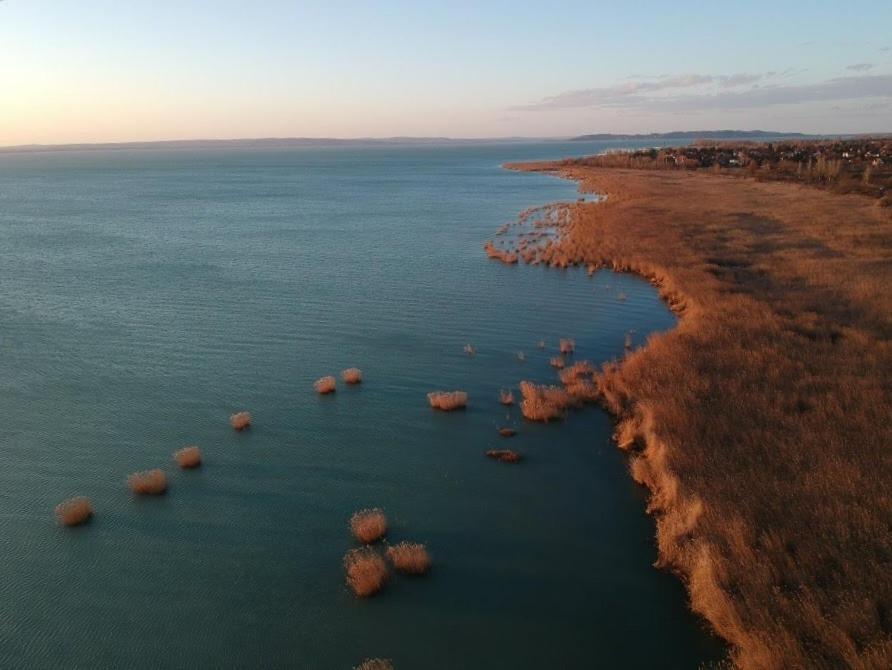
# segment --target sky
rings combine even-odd
[[[627,2],[517,0],[502,2],[347,1],[117,0],[0,0],[0,145],[262,137],[552,137],[604,132],[631,133],[734,128],[829,134],[892,131],[892,2],[787,1]]]

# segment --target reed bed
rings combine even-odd
[[[353,385],[362,383],[363,375],[360,369],[354,367],[343,370],[341,374],[343,381],[347,384]]]
[[[350,550],[343,559],[347,583],[356,596],[363,598],[372,596],[379,592],[386,584],[388,573],[386,563],[380,554],[369,546]]]
[[[370,544],[384,537],[387,531],[388,525],[387,519],[385,514],[381,509],[375,508],[370,508],[357,511],[352,516],[350,520],[350,526],[353,536],[359,541],[365,544]]]
[[[182,469],[188,469],[195,468],[201,465],[202,461],[202,454],[200,448],[197,446],[187,446],[173,453],[173,458]]]
[[[315,381],[313,386],[315,391],[321,395],[330,394],[336,391],[336,380],[334,376],[325,376]]]
[[[424,544],[408,542],[404,541],[387,548],[386,555],[396,570],[404,574],[415,575],[421,575],[425,574],[430,570],[431,564],[431,559],[426,547]]]
[[[76,497],[64,501],[58,504],[54,509],[55,516],[59,524],[65,526],[74,526],[82,524],[89,520],[93,515],[94,511],[91,501],[85,497]]]
[[[892,667],[892,581],[888,576],[892,544],[890,500],[892,416],[892,292],[892,217],[868,197],[702,173],[600,169],[564,164],[532,164],[526,169],[558,171],[581,182],[581,189],[608,194],[605,202],[577,205],[549,255],[564,254],[571,262],[638,274],[652,282],[680,320],[675,330],[649,337],[648,342],[598,373],[599,401],[618,418],[617,443],[629,451],[632,476],[651,491],[649,511],[656,516],[657,563],[683,576],[692,606],[731,646],[730,661],[743,670],[779,670],[787,668],[856,668],[863,670]]]
[[[149,470],[136,472],[128,476],[127,482],[130,489],[135,495],[159,495],[164,493],[167,489],[167,481],[165,473],[159,469],[153,469]]]
[[[241,411],[230,416],[230,425],[237,431],[242,431],[250,427],[252,422],[252,417],[250,413],[246,411]]]
[[[468,394],[463,391],[454,391],[450,392],[442,391],[435,391],[428,394],[429,403],[432,408],[444,411],[451,411],[466,408],[468,400]]]

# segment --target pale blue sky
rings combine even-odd
[[[591,132],[643,132],[734,127],[830,133],[892,131],[892,2],[638,2],[634,3],[564,2],[327,2],[159,0],[0,0],[0,144],[265,136],[557,136]]]

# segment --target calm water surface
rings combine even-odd
[[[483,458],[485,449],[508,446],[495,429],[507,420],[497,390],[523,380],[554,381],[548,362],[560,337],[576,337],[579,357],[601,362],[621,355],[627,330],[639,345],[650,332],[671,328],[675,321],[648,284],[628,276],[507,266],[486,260],[480,245],[525,207],[576,198],[575,185],[542,175],[517,174],[498,168],[504,161],[594,152],[597,144],[544,144],[291,150],[93,152],[0,156],[0,501],[0,667],[83,668],[223,667],[349,668],[367,656],[391,657],[397,668],[694,668],[722,652],[686,608],[683,589],[672,576],[654,570],[653,522],[644,515],[645,494],[630,481],[622,454],[610,443],[611,420],[597,408],[573,414],[564,424],[530,425],[510,416],[521,432],[509,445],[525,454],[525,463],[511,467]],[[346,523],[354,509],[383,506],[392,520],[389,539],[427,542],[436,566],[427,578],[395,577],[379,597],[359,602],[345,588],[341,559],[352,544]],[[62,530],[53,523],[52,506],[69,495],[89,495],[98,513],[86,527]],[[133,499],[124,485],[127,473],[152,467],[166,468],[171,490],[162,498]],[[314,379],[356,365],[366,373],[363,385],[320,398],[311,391]],[[432,413],[424,395],[432,389],[467,389],[471,408],[455,415]],[[206,463],[199,471],[179,472],[169,454],[191,442],[202,446]],[[240,435],[228,428],[228,415],[243,408],[253,412],[256,427]],[[478,347],[474,359],[461,352],[466,341]]]

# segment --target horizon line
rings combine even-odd
[[[583,140],[588,137],[621,140],[627,138],[655,139],[670,135],[695,135],[699,133],[708,133],[714,136],[719,133],[740,134],[785,137],[824,138],[885,137],[892,134],[888,132],[834,133],[804,133],[800,131],[776,131],[729,129],[714,129],[658,131],[647,133],[613,133],[607,132],[549,136],[520,135],[481,137],[419,136],[367,136],[351,137],[271,136],[259,137],[132,140],[105,142],[94,141],[82,142],[36,143],[0,145],[0,153],[103,149],[137,149],[155,146],[180,146],[252,144],[271,145],[276,143],[336,144],[378,143],[382,144],[415,143],[488,143],[522,141],[566,141]]]

